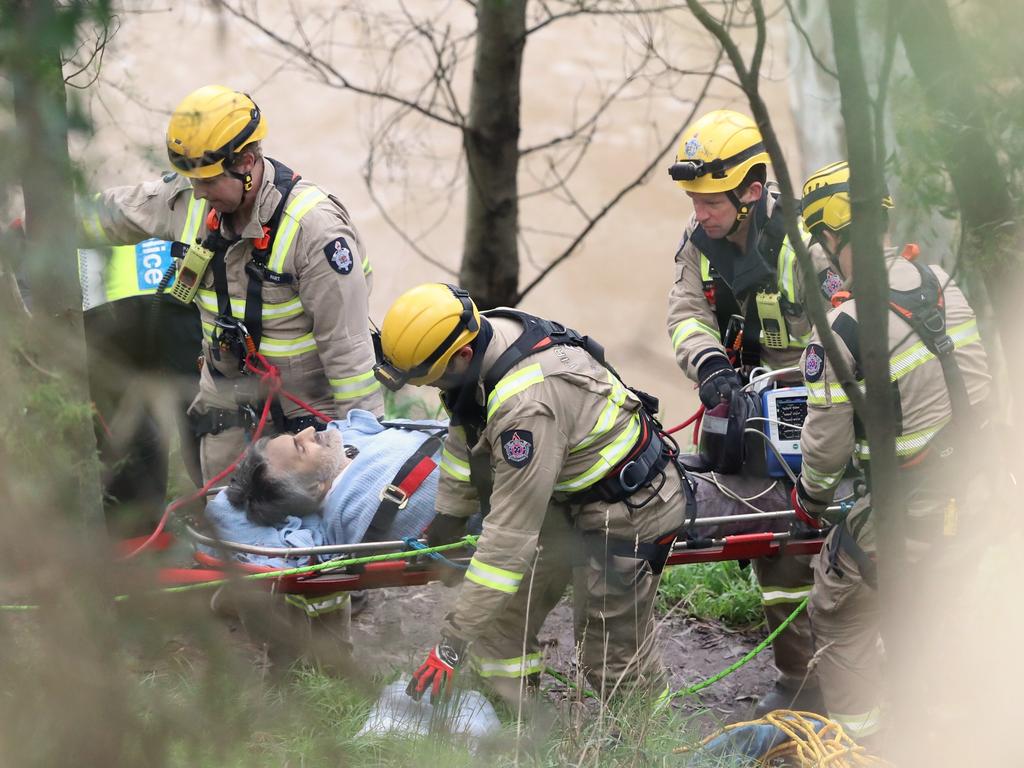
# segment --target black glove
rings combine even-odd
[[[725,357],[715,354],[701,364],[698,369],[699,395],[701,401],[707,409],[711,409],[723,401],[729,402],[734,391],[742,388],[742,380],[736,371]]]

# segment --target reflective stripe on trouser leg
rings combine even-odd
[[[308,617],[320,617],[344,609],[348,604],[351,598],[351,592],[346,591],[324,596],[319,596],[315,598],[309,598],[296,594],[285,594],[285,599],[287,603],[304,611]]]
[[[545,619],[563,595],[571,577],[572,545],[578,540],[569,527],[563,511],[558,508],[549,508],[538,542],[539,554],[532,568],[527,570],[517,591],[509,597],[502,612],[489,623],[487,631],[472,643],[472,651],[478,671],[485,680],[488,687],[512,707],[518,706],[521,690],[525,692],[525,679],[518,674],[519,666],[514,663],[521,659],[538,659],[542,664],[544,660],[538,636]],[[481,667],[480,661],[508,663],[503,670],[493,667]],[[533,673],[534,661],[529,661],[526,671],[527,676]],[[502,671],[512,674],[487,674]]]
[[[770,632],[780,626],[805,597],[810,594],[813,577],[811,563],[813,556],[809,555],[786,556],[754,559],[752,565],[761,588],[766,620]],[[808,674],[808,666],[813,655],[813,643],[809,620],[805,610],[773,641],[773,651],[780,684],[790,690],[816,688],[817,684],[814,673]]]
[[[541,673],[544,668],[543,653],[539,651],[522,656],[501,659],[472,655],[472,662],[475,670],[481,677],[488,678],[497,677],[518,678]]]
[[[577,644],[582,646],[582,666],[592,687],[604,697],[625,697],[642,696],[655,700],[669,683],[662,661],[653,613],[660,577],[653,574],[647,561],[629,557],[613,556],[608,558],[591,557],[574,568],[574,621]],[[628,519],[642,542],[652,542],[667,531],[677,530],[682,523],[684,507],[679,474],[667,470],[663,488],[636,516],[623,504],[597,503],[583,507],[578,514],[584,525],[592,527],[601,520],[617,520],[618,530]]]
[[[815,562],[814,575],[815,581],[808,608],[817,658],[816,672],[828,713],[854,736],[867,736],[879,729],[881,721],[878,713],[882,683],[882,661],[879,647],[880,613],[878,593],[864,582],[854,562],[843,549],[836,555],[841,577],[835,568],[829,568],[827,558],[818,558]],[[825,544],[826,549],[834,536],[834,530]]]

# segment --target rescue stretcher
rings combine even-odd
[[[158,574],[162,586],[177,586],[221,581],[257,573],[266,587],[280,593],[314,599],[342,592],[379,588],[421,586],[440,579],[450,566],[422,554],[403,540],[296,548],[262,547],[221,540],[207,535],[191,524],[186,524],[184,530],[193,547],[194,567],[162,568]],[[771,521],[794,518],[792,509],[721,517],[699,518],[688,524],[689,537],[676,542],[666,566],[733,560],[745,560],[776,555],[801,555],[818,553],[824,541],[824,532],[810,531],[808,537],[796,536],[790,532],[762,532],[703,538],[693,538],[693,529],[744,522]],[[201,550],[199,545],[227,553],[240,552],[271,557],[337,559],[341,561],[352,558],[407,552],[409,557],[304,573],[288,573],[289,570],[222,559]],[[171,534],[164,532],[150,545],[153,550],[169,549],[175,541]],[[468,564],[470,551],[461,549],[446,553],[446,559],[456,564]],[[832,514],[845,512],[844,506],[829,507]],[[122,546],[129,551],[134,542],[123,542]],[[270,577],[274,572],[283,572],[278,578]]]

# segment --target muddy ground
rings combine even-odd
[[[354,619],[353,633],[357,663],[385,669],[401,666],[410,671],[436,640],[436,626],[458,592],[435,582],[423,587],[371,590],[369,607]],[[739,659],[763,639],[764,631],[734,631],[717,623],[671,615],[662,617],[660,632],[664,660],[670,672],[673,690],[685,689],[710,677]],[[774,679],[771,650],[767,649],[733,674],[693,696],[675,699],[673,705],[694,714],[701,713],[701,730],[711,730],[717,725],[744,719],[751,715],[755,697],[769,687]],[[549,617],[542,633],[542,640],[548,649],[549,665],[572,678],[573,671],[572,605],[564,598]],[[543,682],[557,698],[561,686],[549,676]]]

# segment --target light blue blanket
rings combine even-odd
[[[380,503],[380,491],[392,481],[404,463],[428,437],[447,427],[447,422],[392,420],[386,424],[407,424],[413,429],[382,425],[372,413],[354,409],[344,419],[331,422],[328,428],[342,431],[344,443],[358,448],[359,453],[332,488],[321,507],[321,514],[302,518],[289,516],[280,527],[256,525],[248,520],[244,512],[230,504],[223,490],[207,504],[206,517],[223,540],[262,547],[303,547],[357,543],[363,539]],[[408,536],[418,536],[433,518],[439,471],[435,468],[411,497],[405,508],[398,511],[387,538],[398,539]],[[282,558],[234,552],[236,559],[244,562],[275,567],[289,567],[304,562],[308,558]],[[439,450],[432,456],[435,462],[439,461]],[[211,554],[218,553],[204,547]]]

